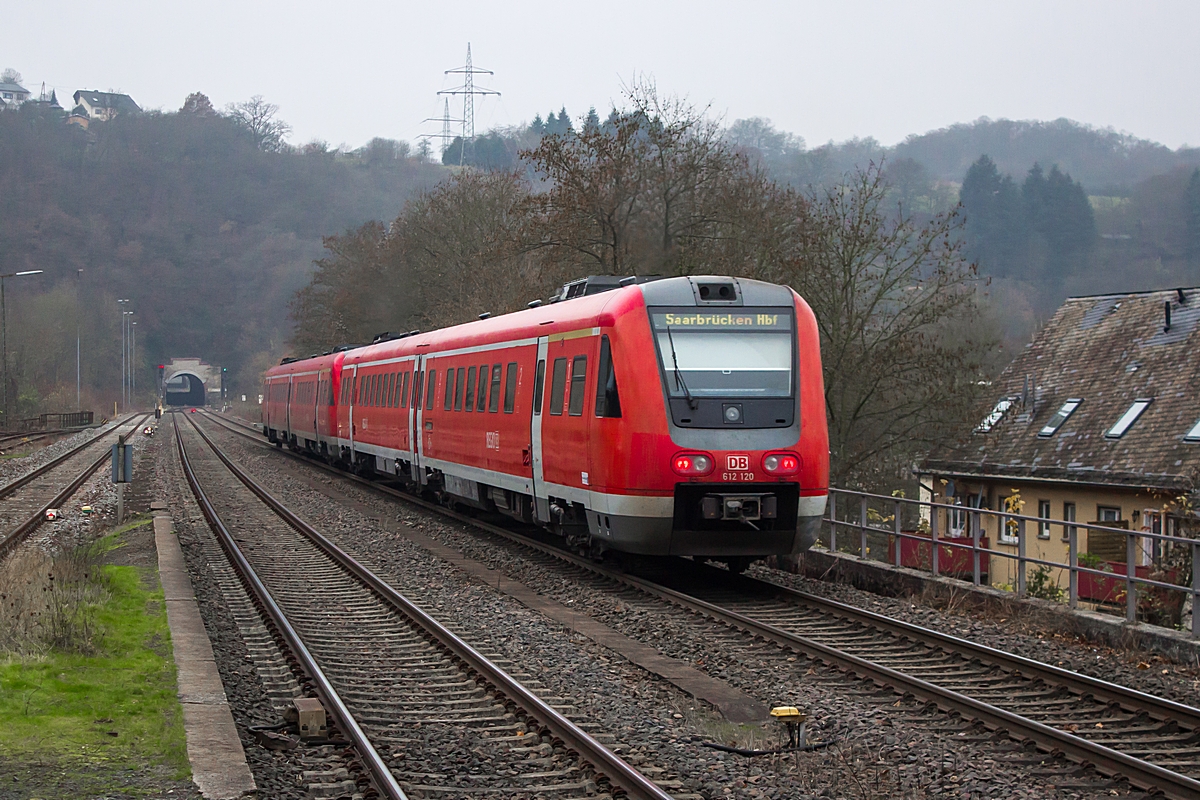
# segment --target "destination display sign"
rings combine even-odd
[[[735,311],[703,311],[697,310],[663,311],[653,311],[651,315],[653,325],[656,330],[679,329],[683,330],[710,331],[722,330],[737,331],[767,330],[788,331],[792,330],[792,315],[785,309],[739,309]]]

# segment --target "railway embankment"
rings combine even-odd
[[[1007,624],[1010,631],[1017,628],[1033,631],[1038,635],[1093,643],[1136,663],[1149,664],[1148,659],[1166,660],[1200,670],[1200,641],[1186,632],[1143,623],[1129,624],[1121,617],[1084,608],[1072,609],[1062,603],[1032,597],[1018,598],[1009,592],[944,576],[935,576],[915,570],[860,558],[856,555],[813,549],[798,558],[797,574],[808,579],[803,588],[820,593],[822,585],[840,599],[850,587],[869,594],[898,600],[898,611],[903,614],[909,605],[940,611],[948,609],[970,614],[975,620],[986,619],[995,624]],[[786,573],[772,572],[777,577]]]
[[[0,732],[0,798],[41,798],[120,797],[171,792],[171,797],[200,797],[192,791],[184,743],[183,717],[175,692],[175,669],[162,592],[153,564],[154,548],[149,519],[139,518],[93,541],[53,552],[27,547],[0,565],[4,611],[0,613],[0,712],[5,720]]]

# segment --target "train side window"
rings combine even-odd
[[[426,410],[432,410],[434,403],[434,396],[437,379],[437,370],[433,370],[428,372],[427,378],[423,372],[418,373],[416,381],[417,388],[418,406],[419,402],[422,382],[427,380],[428,386],[426,397]]]
[[[378,407],[381,405],[382,383],[383,374],[377,374],[373,376],[371,402],[371,406]]]
[[[488,410],[491,413],[497,413],[499,409],[502,367],[499,363],[492,366],[492,375]]]
[[[567,358],[559,358],[554,361],[553,367],[549,414],[557,416],[562,415],[566,383]]]
[[[487,393],[489,382],[489,366],[485,364],[479,367],[479,382],[475,405],[476,411],[482,412],[486,411]]]
[[[359,394],[359,377],[356,372],[352,379],[351,394],[351,401],[353,405],[360,405]]]
[[[450,411],[453,405],[453,398],[455,378],[455,370],[452,368],[446,371],[446,377],[444,395],[444,411]]]
[[[466,370],[463,366],[456,369],[456,374],[454,396],[454,405],[453,407],[455,411],[460,411],[462,407],[462,401],[465,384],[465,374]]]
[[[400,375],[400,388],[398,394],[399,408],[408,408],[408,391],[409,373],[405,372]]]
[[[422,391],[425,376],[423,371],[418,370],[414,373],[413,384],[413,394],[411,402],[413,408],[420,408],[425,397]],[[435,384],[436,370],[430,373],[431,388]]]
[[[504,399],[504,413],[514,413],[517,380],[517,362],[509,362],[507,366]]]
[[[608,335],[603,335],[601,343],[597,378],[596,401],[595,413],[597,417],[604,417],[617,418],[621,417],[621,410],[614,366],[611,356],[611,348]]]
[[[540,415],[542,412],[542,406],[545,372],[545,360],[539,360],[537,366],[536,371],[534,391],[534,406],[533,411],[534,415]]]
[[[587,356],[582,355],[574,357],[571,372],[571,384],[568,413],[572,416],[582,416],[583,410],[586,379]]]
[[[396,373],[387,373],[384,402],[385,407],[394,407]]]
[[[376,398],[378,383],[378,375],[368,375],[367,382],[366,395],[364,405],[368,407],[372,407],[377,405]]]
[[[476,374],[476,367],[473,366],[468,369],[467,376],[465,393],[466,397],[466,401],[464,409],[467,413],[474,410],[474,393]]]

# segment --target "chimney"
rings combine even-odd
[[[1178,301],[1178,305],[1183,306],[1187,306],[1187,298],[1184,292],[1184,288],[1177,288],[1176,290]]]
[[[1165,324],[1162,332],[1166,333],[1170,331],[1171,325],[1171,304],[1169,300],[1164,303]]]

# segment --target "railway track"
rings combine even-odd
[[[609,796],[663,800],[671,796],[566,717],[364,567],[281,504],[233,463],[192,419],[189,433],[173,414],[180,460],[192,491],[228,555],[302,669],[304,677],[354,745],[377,793],[387,798],[477,795],[558,798]],[[476,767],[446,769],[447,753],[471,752]]]
[[[44,522],[47,510],[61,507],[88,479],[110,459],[109,446],[119,437],[122,441],[148,418],[148,414],[134,417],[114,425],[111,430],[78,445],[38,468],[0,487],[0,558],[7,556]],[[111,434],[123,428],[129,428],[115,437]]]
[[[1110,777],[1123,778],[1139,788],[1173,798],[1200,798],[1200,709],[1178,703],[768,582],[681,560],[657,582],[611,570],[508,530],[450,511],[407,494],[303,459],[389,496],[456,519],[534,550],[539,556],[571,564],[576,579],[594,582],[597,591],[619,592],[628,603],[650,598],[777,644],[905,695],[912,695],[1049,753],[1060,754]],[[217,423],[266,445],[251,426],[212,416]]]

